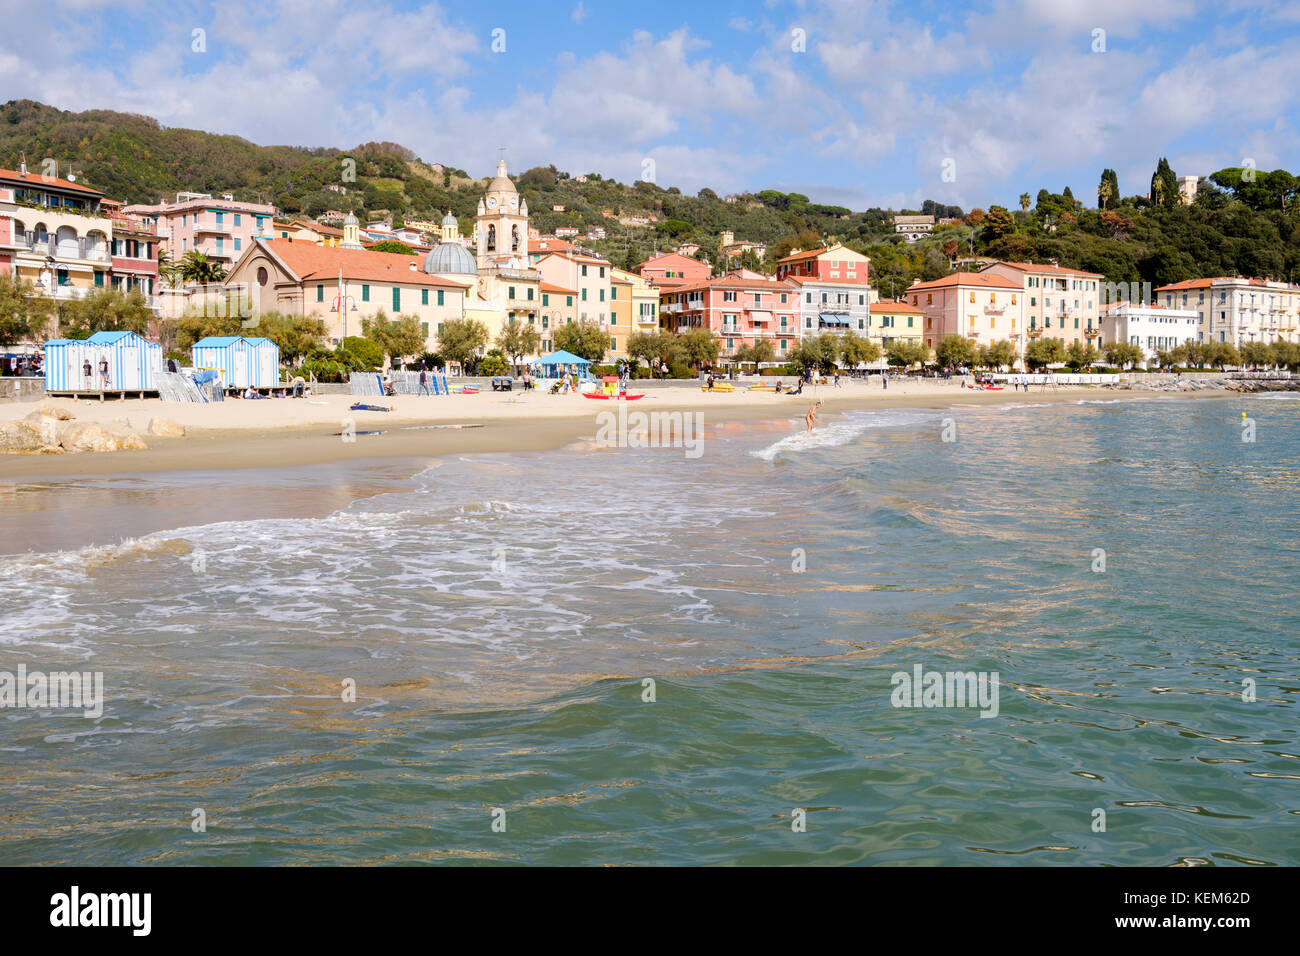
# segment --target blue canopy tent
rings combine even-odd
[[[583,380],[592,380],[589,370],[592,362],[565,350],[558,350],[542,356],[530,364],[537,373],[537,377],[550,379],[559,378],[568,373],[572,367],[578,379]]]

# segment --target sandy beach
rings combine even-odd
[[[537,451],[560,447],[595,431],[597,415],[616,406],[578,396],[488,392],[447,396],[405,396],[359,399],[349,395],[321,395],[309,399],[231,400],[213,404],[166,403],[156,399],[109,401],[46,399],[48,403],[68,410],[78,419],[144,435],[148,450],[54,455],[0,455],[0,478],[60,477],[222,469],[271,468],[371,458],[414,457],[505,451]],[[845,381],[841,387],[809,386],[800,397],[739,389],[731,393],[703,393],[694,382],[652,387],[628,410],[704,412],[706,426],[726,421],[781,420],[800,417],[815,400],[824,401],[819,417],[829,421],[837,412],[875,408],[934,408],[1013,403],[1050,403],[1119,396],[1158,398],[1150,393],[1125,393],[1093,386],[1012,391],[979,391],[962,387],[957,381],[893,380],[884,391],[877,382]],[[185,427],[185,438],[161,438],[143,434],[152,418],[167,418]],[[37,407],[32,401],[0,404],[0,422],[24,418]],[[348,406],[359,400],[391,407],[391,412],[351,411]],[[342,433],[350,421],[357,434],[354,441],[344,441]],[[1211,392],[1202,397],[1221,397],[1225,393]]]

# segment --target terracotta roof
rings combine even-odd
[[[998,260],[989,265],[1004,265],[1025,272],[1078,275],[1099,278],[1103,278],[1102,274],[1087,272],[1082,270],[1065,268],[1050,264],[1042,264],[1026,262],[1017,262]]]
[[[907,313],[922,314],[922,310],[905,303],[888,300],[883,300],[879,302],[870,304],[869,311],[873,313],[891,314],[894,313]]]
[[[828,251],[831,247],[823,247],[815,250],[803,251],[788,255],[778,260],[778,264],[788,262],[796,261],[817,256]]]
[[[793,291],[793,287],[785,280],[762,280],[746,279],[730,275],[698,281],[688,285],[674,288],[673,293],[717,288],[742,290],[753,289],[780,291]]]
[[[284,263],[286,267],[302,281],[337,280],[341,268],[343,278],[389,284],[423,285],[464,290],[467,284],[424,273],[422,269],[422,257],[388,253],[320,246],[310,242],[296,242],[289,239],[275,239],[270,241],[258,240]]]
[[[939,279],[913,285],[906,290],[905,294],[910,294],[917,291],[963,286],[1001,288],[1020,291],[1021,285],[1003,277],[984,273],[958,272]]]
[[[577,294],[576,290],[570,289],[542,281],[539,286],[542,292],[554,292],[570,294]]]
[[[0,181],[10,184],[37,186],[42,186],[80,193],[90,196],[103,197],[102,192],[53,176],[45,176],[29,172],[25,175],[17,170],[0,169]]]
[[[800,285],[808,284],[813,285],[827,285],[842,286],[859,289],[869,287],[869,283],[865,279],[856,281],[839,279],[825,279],[812,276],[791,276],[785,277],[783,281],[790,282]]]
[[[669,265],[665,260],[679,262],[698,267],[709,268],[706,264],[696,259],[677,253],[662,253],[644,261],[633,267],[631,271],[636,272],[647,266]]]
[[[1231,283],[1267,287],[1270,280],[1259,278],[1229,277],[1220,276],[1220,277],[1193,279],[1159,287],[1154,291],[1177,291],[1196,288],[1209,288],[1213,282]],[[1286,286],[1288,291],[1300,291],[1300,286],[1286,283],[1281,280],[1274,280],[1280,285]],[[1278,288],[1279,292],[1284,291]]]

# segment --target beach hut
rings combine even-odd
[[[245,339],[250,347],[252,360],[250,366],[250,384],[255,388],[271,388],[279,384],[279,371],[280,349],[277,344],[263,337]]]
[[[107,383],[96,382],[96,386],[111,391],[155,390],[157,386],[157,374],[162,367],[162,352],[160,344],[149,342],[137,333],[129,331],[103,331],[92,334],[85,343],[98,352],[98,357],[108,359],[110,371]],[[98,378],[98,361],[91,362]]]
[[[138,391],[157,390],[157,373],[162,369],[162,350],[160,345],[147,341],[136,333],[128,331],[96,332],[85,340],[52,339],[45,344],[45,366],[46,388],[47,392]],[[101,360],[108,360],[109,373],[106,381],[101,371]],[[88,379],[83,372],[86,361],[91,365],[92,373]]]
[[[531,364],[540,370],[540,378],[555,379],[569,373],[571,367],[575,370],[578,378],[583,379],[591,378],[589,370],[591,362],[566,350],[557,350],[539,358]]]
[[[279,383],[279,347],[269,339],[234,336],[209,336],[195,343],[190,350],[194,368],[218,370],[225,386],[241,389],[249,388],[271,388]]]
[[[220,372],[224,386],[242,389],[250,387],[255,359],[253,350],[246,339],[238,336],[209,336],[195,343],[191,348],[192,365],[198,369],[214,369]]]

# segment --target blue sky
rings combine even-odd
[[[1221,0],[993,0],[989,3],[775,0],[752,2],[451,2],[310,0],[151,4],[142,0],[57,0],[41,5],[1,0],[0,96],[34,98],[65,109],[105,108],[148,114],[168,125],[235,133],[260,143],[349,146],[368,140],[399,141],[424,157],[488,176],[503,145],[513,171],[548,162],[575,173],[595,171],[629,183],[651,167],[659,185],[727,192],[778,187],[854,208],[916,206],[926,197],[970,207],[1015,203],[1021,191],[1070,188],[1091,203],[1102,167],[1114,167],[1125,194],[1145,192],[1157,157],[1167,155],[1178,173],[1205,173],[1249,159],[1262,169],[1299,167],[1300,2]]]

